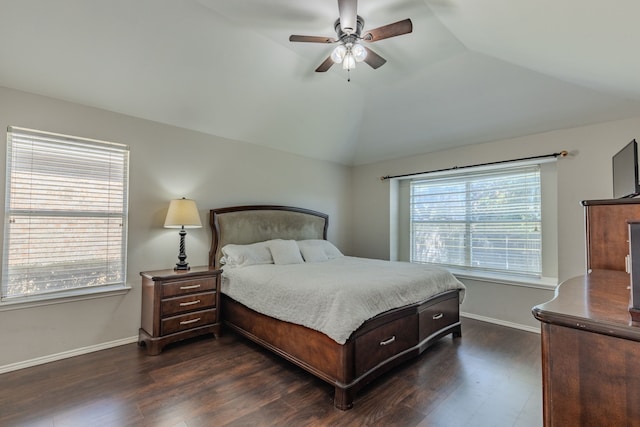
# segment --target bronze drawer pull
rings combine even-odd
[[[396,340],[396,336],[395,335],[390,338],[386,340],[380,342],[379,344],[380,346],[384,346],[388,345],[392,343]]]
[[[195,323],[201,320],[201,318],[197,318],[195,319],[184,321],[182,321],[181,320],[180,325],[185,325],[193,323]]]
[[[444,317],[443,313],[439,313],[432,316],[433,321],[434,320],[438,320]]]
[[[180,288],[181,290],[196,289],[202,286],[200,284],[196,284],[196,285],[185,286],[181,286]]]
[[[186,302],[185,302],[178,304],[182,307],[188,306],[200,303],[202,301],[198,300],[194,300],[196,301]]]

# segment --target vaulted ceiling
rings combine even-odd
[[[320,159],[355,165],[488,141],[640,115],[640,32],[637,28],[640,3],[634,0],[517,0],[359,0],[358,9],[367,30],[410,17],[413,22],[413,33],[377,42],[368,46],[389,61],[377,71],[359,63],[348,83],[346,72],[336,65],[326,73],[314,73],[315,68],[329,55],[332,45],[288,42],[289,34],[335,36],[333,25],[338,15],[337,0],[0,0],[0,85]]]

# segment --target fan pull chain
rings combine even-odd
[[[348,78],[347,81],[349,82],[351,81],[350,76],[350,68],[347,69],[348,74]]]

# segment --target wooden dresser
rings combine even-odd
[[[588,274],[564,281],[558,288],[554,299],[533,308],[533,314],[541,322],[544,426],[640,426],[640,326],[631,321],[629,312],[630,290],[630,276],[625,271],[625,258],[629,250],[627,220],[640,219],[640,199],[583,201],[585,207]]]
[[[146,345],[148,355],[158,355],[167,344],[205,334],[219,335],[221,326],[219,309],[220,303],[219,283],[221,270],[205,267],[195,267],[187,271],[164,270],[141,272],[142,280],[142,297],[141,326],[139,333],[138,345]]]
[[[615,199],[613,200],[591,200],[581,202],[585,206],[586,238],[587,270],[598,269],[625,271],[625,257],[629,253],[628,232],[627,220],[640,220],[640,199]]]

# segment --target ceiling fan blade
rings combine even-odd
[[[290,42],[299,42],[322,43],[334,43],[338,40],[330,37],[316,36],[293,35],[292,35],[288,38]]]
[[[329,70],[330,68],[334,63],[330,56],[325,59],[325,61],[314,71],[317,72],[325,72]]]
[[[371,30],[367,32],[362,36],[362,40],[369,42],[374,42],[380,40],[405,34],[412,32],[412,23],[410,19],[407,19],[390,24]]]
[[[338,0],[338,4],[340,24],[342,31],[347,34],[351,34],[357,31],[357,0]]]
[[[378,68],[386,63],[386,60],[376,53],[367,47],[365,46],[366,52],[367,50],[367,55],[364,60],[364,62],[371,66],[374,70]]]

